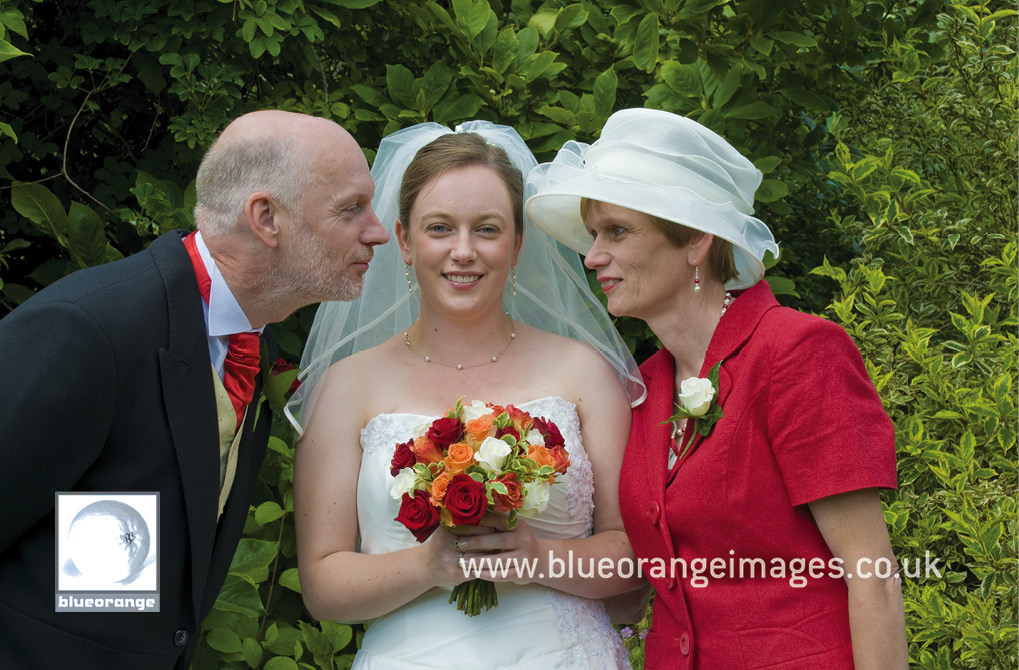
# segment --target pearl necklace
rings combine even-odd
[[[505,352],[516,337],[515,329],[513,331],[513,322],[511,318],[511,330],[509,342],[488,361],[472,365],[465,365],[458,363],[454,365],[442,363],[434,360],[427,354],[423,356],[424,362],[429,363],[435,362],[438,365],[459,370],[474,368],[496,362],[501,355]],[[402,333],[404,341],[408,348],[412,347],[409,335],[410,327]]]

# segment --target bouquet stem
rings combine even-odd
[[[496,590],[496,585],[492,582],[480,579],[474,579],[458,585],[454,588],[449,599],[450,604],[456,603],[457,609],[472,617],[481,613],[482,607],[487,610],[498,605],[498,598]]]

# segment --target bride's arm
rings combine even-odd
[[[631,419],[629,403],[614,371],[600,355],[592,349],[577,345],[558,372],[570,377],[581,425],[582,442],[591,462],[594,479],[594,533],[590,537],[565,540],[536,538],[527,527],[524,518],[516,530],[467,540],[460,544],[468,544],[470,553],[489,550],[499,550],[491,558],[537,561],[533,579],[518,575],[502,576],[489,573],[481,576],[492,581],[535,582],[587,598],[605,598],[641,588],[646,582],[635,575],[634,555],[622,524],[618,500],[619,475]],[[565,576],[551,578],[550,556],[565,563],[555,563],[556,575],[572,559],[573,567]],[[594,577],[580,577],[578,565],[587,576],[593,560]],[[631,577],[620,577],[620,565],[623,573]]]
[[[363,621],[388,613],[436,585],[454,585],[464,581],[451,535],[440,529],[426,542],[408,549],[377,555],[364,555],[356,552],[358,534],[357,485],[362,453],[359,442],[360,429],[364,424],[364,387],[357,380],[371,379],[342,364],[335,365],[325,376],[313,416],[303,437],[295,448],[294,501],[299,571],[304,602],[311,615],[318,619],[352,622]]]

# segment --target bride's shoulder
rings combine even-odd
[[[373,371],[378,372],[380,368],[384,368],[392,358],[398,341],[402,344],[401,336],[397,335],[378,345],[355,353],[340,359],[332,364],[327,372],[327,376],[333,377],[356,374]]]
[[[527,339],[521,342],[521,350],[526,352],[529,365],[549,373],[545,375],[559,380],[565,387],[563,393],[567,392],[581,394],[593,384],[608,383],[617,378],[614,370],[602,354],[592,346],[574,339],[527,326]]]
[[[596,365],[609,365],[595,348],[587,344],[571,338],[541,330],[533,327],[521,324],[517,330],[523,330],[526,338],[522,342],[526,347],[529,354],[540,354],[560,365],[572,366],[577,364]]]
[[[396,337],[373,347],[347,356],[333,363],[326,372],[323,379],[324,386],[344,390],[346,394],[354,396],[362,400],[367,400],[367,390],[379,387],[379,380],[384,380],[390,377],[387,372],[396,353],[400,352],[396,347]],[[365,384],[370,380],[374,380],[372,384]]]

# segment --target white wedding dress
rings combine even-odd
[[[497,584],[499,605],[472,618],[465,615],[448,602],[451,588],[433,588],[397,610],[370,622],[353,665],[353,670],[420,670],[432,668],[476,670],[534,670],[569,668],[616,670],[630,667],[627,654],[600,601],[584,599],[536,584],[520,586],[509,583]],[[380,554],[416,545],[413,535],[396,519],[400,504],[389,495],[393,480],[389,471],[394,448],[435,417],[401,413],[377,415],[361,432],[362,460],[358,482],[357,501],[362,554]],[[572,403],[557,397],[548,397],[517,405],[535,417],[546,417],[560,428],[572,463],[567,474],[556,479],[546,511],[527,522],[537,537],[576,538],[591,535],[593,520],[593,479],[591,465],[580,441],[579,418]],[[585,565],[581,569],[586,575],[590,569]]]

